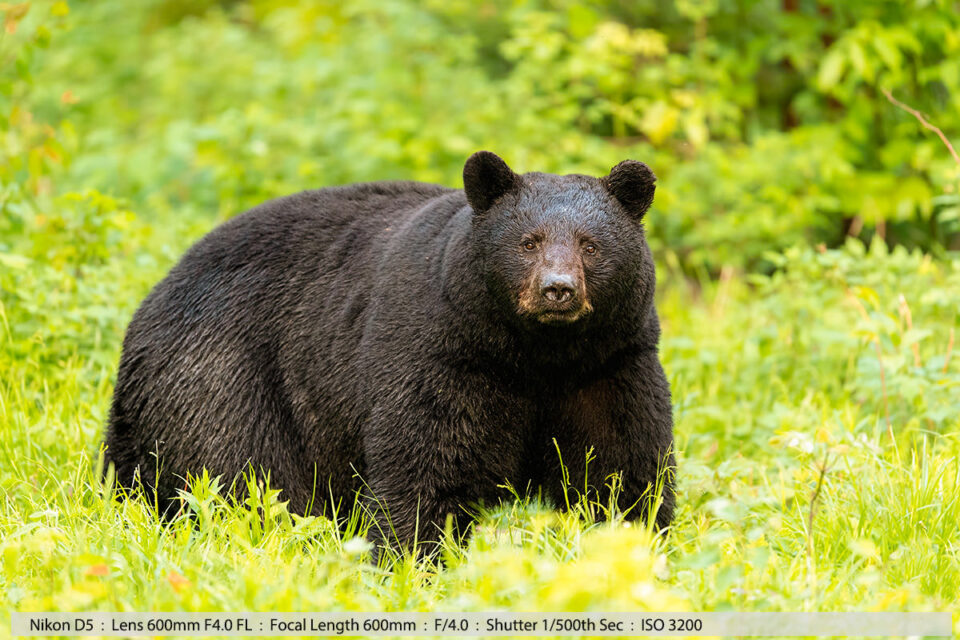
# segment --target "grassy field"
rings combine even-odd
[[[384,5],[411,25],[394,42],[436,76],[424,86],[417,67],[396,70],[411,94],[391,90],[392,74],[362,67],[385,48],[377,22],[356,28],[366,38],[338,40],[336,28],[315,42],[298,30],[298,12],[246,16],[220,11],[174,20],[160,11],[179,4],[159,1],[128,12],[115,3],[37,3],[0,42],[3,62],[0,164],[0,606],[5,610],[225,610],[530,610],[957,611],[960,588],[960,261],[956,252],[889,249],[882,240],[840,239],[827,248],[804,240],[803,225],[781,236],[779,222],[809,202],[780,203],[776,177],[751,173],[752,204],[710,222],[677,226],[676,210],[713,213],[712,202],[689,202],[697,183],[683,191],[684,171],[709,172],[712,151],[689,161],[646,143],[570,132],[569,124],[526,113],[504,124],[502,104],[482,101],[479,71],[451,72],[469,56],[451,43],[439,54],[415,35],[438,28],[404,3]],[[673,388],[678,452],[678,512],[668,536],[655,537],[645,527],[597,519],[604,506],[581,503],[569,514],[528,498],[483,513],[465,545],[448,544],[441,565],[407,557],[373,564],[360,527],[343,536],[327,520],[287,514],[282,492],[258,492],[247,505],[231,506],[216,479],[202,478],[185,498],[183,516],[165,525],[140,501],[117,502],[100,479],[99,448],[125,325],[141,299],[192,242],[222,220],[266,198],[302,189],[367,179],[409,177],[460,186],[456,173],[469,152],[483,146],[500,152],[519,169],[601,174],[623,157],[648,158],[661,175],[661,198],[646,219],[658,260],[662,359]],[[781,143],[748,147],[754,170],[782,151]],[[699,253],[672,248],[671,238],[689,239],[685,229],[701,229]],[[346,58],[363,72],[329,85]],[[740,230],[751,237],[751,258],[737,262]],[[9,634],[9,616],[1,615],[0,636]],[[437,110],[449,98],[457,108]]]
[[[591,521],[597,504],[566,515],[530,500],[506,505],[483,516],[463,549],[450,545],[443,568],[409,559],[377,567],[365,561],[366,543],[339,535],[327,520],[291,516],[273,491],[257,497],[266,515],[227,505],[212,482],[200,482],[186,504],[199,517],[163,525],[142,502],[116,503],[98,479],[97,454],[124,323],[139,299],[198,230],[178,227],[175,219],[136,231],[146,239],[129,253],[77,272],[5,253],[0,394],[1,588],[9,610],[572,610],[939,610],[955,608],[960,588],[960,481],[957,398],[960,387],[960,357],[950,357],[960,285],[960,264],[937,264],[924,257],[853,244],[839,251],[790,250],[773,277],[729,278],[699,288],[665,277],[659,303],[664,322],[663,358],[675,395],[679,457],[679,509],[675,528],[662,540],[640,527]]]

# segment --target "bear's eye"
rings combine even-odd
[[[584,248],[585,253],[592,255],[596,254],[597,250],[596,246],[593,244],[587,244]]]
[[[522,245],[525,251],[534,251],[537,247],[537,243],[532,240],[525,240]]]

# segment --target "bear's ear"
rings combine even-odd
[[[478,151],[469,157],[464,165],[463,174],[464,188],[468,202],[475,212],[480,213],[485,212],[499,198],[519,185],[520,179],[500,157],[490,151]]]
[[[614,166],[609,175],[600,179],[603,185],[635,219],[641,219],[651,205],[654,197],[656,177],[652,170],[644,163],[632,160],[625,160]]]

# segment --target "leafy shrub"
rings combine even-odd
[[[520,169],[602,174],[626,155],[648,160],[662,178],[650,229],[659,253],[670,251],[688,273],[718,273],[723,266],[770,270],[762,255],[806,239],[837,247],[847,234],[940,251],[960,243],[959,169],[940,140],[884,97],[883,89],[923,111],[949,135],[960,133],[960,73],[955,73],[960,21],[950,2],[782,4],[771,0],[661,4],[538,2],[428,3],[238,2],[195,4],[153,0],[132,7],[109,2],[81,6],[69,15],[70,30],[29,62],[33,83],[21,105],[43,123],[68,120],[79,150],[61,183],[67,191],[91,188],[132,199],[134,206],[229,216],[262,200],[308,187],[382,178],[412,178],[458,185],[463,159],[476,148],[493,147]]]

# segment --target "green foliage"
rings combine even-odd
[[[724,266],[770,269],[762,254],[806,239],[836,247],[847,233],[935,251],[960,246],[959,168],[937,136],[884,98],[883,89],[927,114],[948,136],[960,134],[960,16],[949,2],[862,3],[782,3],[764,0],[672,4],[553,0],[470,2],[260,2],[188,3],[152,0],[131,7],[107,1],[83,6],[42,26],[34,52],[16,59],[24,82],[8,84],[20,111],[64,131],[32,151],[33,162],[63,162],[64,148],[79,152],[59,180],[64,190],[95,189],[129,198],[137,209],[212,212],[228,217],[267,198],[311,186],[386,178],[412,178],[458,185],[463,159],[476,148],[493,147],[521,170],[578,171],[599,175],[626,156],[647,160],[662,178],[651,233],[656,251],[673,253],[687,273],[718,272]],[[45,10],[42,2],[24,20]]]
[[[5,3],[0,55],[0,534],[0,601],[5,609],[367,610],[426,609],[672,610],[730,608],[749,610],[947,609],[960,598],[958,433],[960,266],[955,249],[960,221],[959,171],[939,139],[884,99],[883,89],[924,112],[951,137],[960,132],[957,14],[949,2],[871,3],[674,2],[308,2]],[[225,480],[201,475],[184,494],[183,514],[170,525],[159,522],[147,501],[116,502],[96,463],[124,328],[139,301],[185,249],[218,221],[273,196],[306,188],[367,179],[410,178],[458,185],[463,159],[482,146],[501,152],[519,169],[602,174],[625,156],[650,161],[660,176],[658,200],[646,223],[659,261],[663,360],[673,386],[678,439],[680,508],[674,530],[663,539],[621,521],[597,523],[604,506],[571,499],[570,514],[522,496],[479,514],[473,537],[462,548],[448,539],[442,567],[404,555],[370,564],[362,514],[355,513],[345,534],[325,519],[288,514],[282,492],[250,477],[242,505],[226,499]]]

